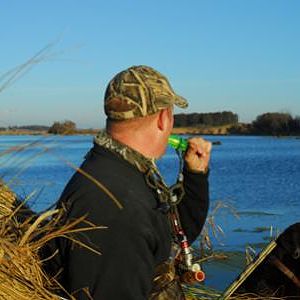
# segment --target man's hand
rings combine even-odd
[[[188,140],[188,148],[185,155],[184,159],[186,164],[186,167],[192,172],[207,172],[210,159],[210,155],[212,147],[212,143],[203,139],[199,137],[195,137]]]

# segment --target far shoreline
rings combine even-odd
[[[275,135],[257,132],[253,132],[244,124],[237,127],[230,125],[217,126],[213,126],[189,127],[174,127],[171,134],[182,135],[195,135],[218,136],[265,136],[281,138],[287,137],[292,137],[300,139],[300,134],[287,134]],[[77,130],[64,134],[55,134],[49,133],[44,130],[4,130],[0,131],[0,136],[23,136],[27,135],[36,136],[62,136],[85,135],[95,135],[103,129],[77,129]]]

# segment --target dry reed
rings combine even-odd
[[[16,202],[16,197],[3,182],[0,181],[0,283],[0,299],[19,300],[54,300],[61,299],[58,295],[63,289],[54,278],[49,278],[44,272],[42,268],[42,262],[39,256],[40,249],[50,240],[57,237],[65,237],[73,240],[72,235],[73,233],[97,229],[101,228],[93,225],[84,221],[84,217],[78,219],[63,226],[59,226],[62,215],[61,210],[50,210],[38,216],[34,215],[22,221],[17,216],[19,212],[22,208],[22,204],[16,207],[14,205]],[[99,252],[74,240],[82,246],[88,248],[92,251],[99,253]],[[83,222],[87,225],[79,228],[75,226]],[[70,294],[68,299],[75,299]]]

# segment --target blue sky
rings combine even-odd
[[[50,125],[54,121],[70,119],[76,122],[79,127],[102,127],[105,119],[102,109],[105,86],[114,74],[132,65],[146,64],[152,66],[168,76],[175,90],[190,101],[190,106],[186,112],[210,112],[228,110],[238,113],[241,121],[250,122],[259,114],[269,111],[288,112],[295,116],[300,114],[300,0],[190,0],[186,1],[168,0],[157,0],[147,1],[141,0],[79,1],[71,0],[35,1],[16,1],[0,0],[0,18],[1,48],[0,75],[24,62],[49,43],[56,42],[50,50],[50,56],[32,69],[0,94],[0,126],[32,124],[41,124]]]

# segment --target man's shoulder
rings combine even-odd
[[[85,160],[80,168],[91,173],[91,174],[109,176],[112,174],[119,176],[122,176],[124,173],[130,175],[130,176],[143,177],[142,173],[136,169],[133,165],[128,162],[123,158],[115,153],[95,143],[91,149],[86,156]]]
[[[133,166],[123,159],[106,149],[95,144],[87,155],[83,163],[68,183],[60,198],[60,203],[69,207],[78,207],[81,211],[90,210],[89,207],[95,207],[108,210],[112,210],[117,207],[124,206],[132,210],[141,205],[151,208],[155,206],[155,200],[152,192],[145,182],[144,175]]]

